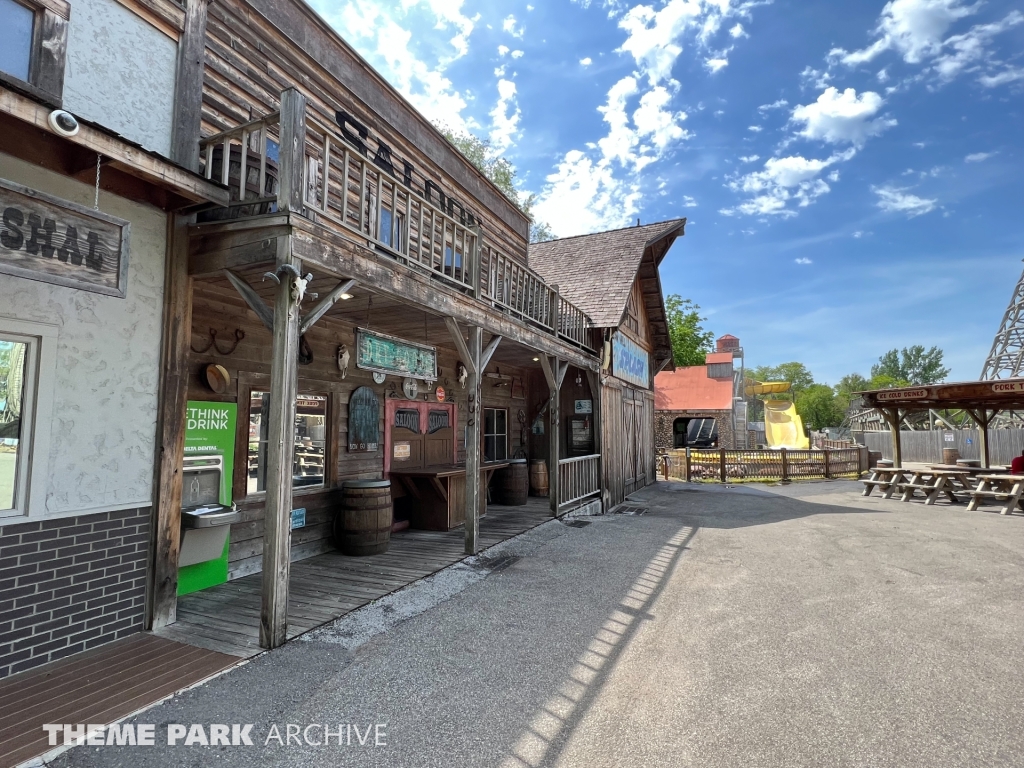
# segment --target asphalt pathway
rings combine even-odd
[[[651,511],[641,516],[604,516],[579,527],[549,522],[486,559],[321,630],[144,713],[135,721],[156,724],[157,747],[77,747],[55,759],[56,766],[555,766],[730,766],[864,766],[901,768],[1024,765],[1024,570],[1024,517],[860,498],[857,484],[832,481],[767,489],[663,483],[638,495]],[[253,746],[166,746],[168,724],[194,724],[209,734],[211,724],[249,724]],[[342,729],[341,745],[310,746],[323,738],[323,724]]]

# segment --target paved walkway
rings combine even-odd
[[[502,546],[505,557],[416,585],[383,606],[370,606],[145,713],[137,721],[155,724],[162,741],[169,723],[251,723],[254,747],[79,747],[56,759],[57,766],[587,766],[786,766],[928,767],[1020,765],[1024,754],[1024,607],[1024,519],[955,507],[863,499],[857,483],[832,482],[763,489],[661,483],[640,495],[651,508],[643,517],[609,516],[579,528],[552,521]],[[284,738],[288,724],[358,724],[382,724],[387,746],[360,746],[350,727],[344,746],[262,746],[275,724]],[[306,733],[318,741],[321,728]]]

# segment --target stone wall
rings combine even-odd
[[[656,410],[655,415],[655,444],[658,451],[671,450],[673,446],[673,424],[677,418],[716,418],[720,448],[731,449],[735,447],[732,424],[732,412],[727,410],[711,410],[701,411],[679,410]]]

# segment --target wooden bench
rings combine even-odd
[[[919,490],[925,493],[925,506],[933,505],[940,495],[945,494],[951,503],[957,503],[961,500],[958,494],[968,494],[972,489],[969,472],[957,470],[914,470],[910,482],[898,483],[897,487],[904,492],[900,501],[909,501]]]
[[[967,508],[968,511],[975,511],[983,500],[990,498],[999,501],[1006,501],[1000,513],[1007,516],[1012,513],[1015,507],[1020,506],[1024,510],[1024,505],[1021,505],[1021,497],[1024,492],[1024,475],[994,474],[978,475],[979,484],[977,488],[970,491],[971,500]]]
[[[871,477],[858,481],[865,485],[862,495],[866,497],[877,487],[882,493],[882,498],[889,499],[895,492],[899,483],[908,470],[891,467],[876,467],[871,470]]]

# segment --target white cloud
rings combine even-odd
[[[887,68],[880,69],[876,75],[877,80],[881,83],[887,82],[890,78]]]
[[[590,57],[586,57],[579,60],[580,66],[587,67],[592,64],[592,60]]]
[[[523,28],[520,26],[517,27],[517,21],[514,16],[515,15],[510,14],[502,21],[502,29],[507,33],[514,37],[519,38],[523,38]]]
[[[498,45],[497,51],[500,57],[503,57],[509,54],[510,50],[508,46],[502,45]]]
[[[907,213],[908,219],[928,213],[936,208],[938,200],[934,199],[925,199],[906,192],[907,188],[900,188],[888,185],[871,188],[879,198],[876,204],[882,210],[888,212]]]
[[[999,153],[995,152],[979,152],[969,154],[963,159],[967,163],[982,162]]]
[[[806,138],[825,141],[831,143],[850,143],[859,147],[871,136],[877,135],[896,124],[896,120],[884,118],[870,119],[880,111],[884,101],[878,94],[870,91],[864,92],[859,96],[852,87],[840,93],[835,87],[828,87],[813,104],[795,106],[792,115],[791,122],[804,124],[797,134]]]
[[[1020,80],[1024,80],[1024,68],[1010,66],[1002,71],[992,75],[981,75],[978,80],[981,85],[988,88],[995,87]]]
[[[666,88],[658,86],[645,93],[640,99],[639,107],[633,112],[633,119],[638,135],[643,139],[648,137],[660,154],[673,142],[691,137],[689,133],[680,124],[688,118],[685,112],[672,112],[669,107],[672,97]]]
[[[804,87],[812,86],[816,89],[820,90],[829,87],[829,81],[833,78],[830,72],[815,69],[807,65],[800,74]]]
[[[891,49],[897,51],[907,63],[917,63],[939,54],[943,36],[954,22],[976,12],[980,4],[968,6],[957,0],[891,0],[883,9],[875,31],[877,38],[873,44],[862,50],[850,52],[837,48],[830,52],[830,57],[849,66],[853,66],[871,61],[884,52]]]
[[[759,133],[763,131],[763,127],[758,125],[750,125],[749,127],[748,125],[748,130],[755,133]]]
[[[977,63],[987,61],[990,57],[990,46],[995,36],[1012,27],[1024,23],[1024,14],[1014,10],[1001,21],[993,23],[976,25],[965,33],[949,37],[942,45],[942,53],[933,60],[932,67],[941,80],[949,82],[965,70],[975,71]]]
[[[525,52],[521,50],[513,50],[511,53],[511,58],[516,59],[522,58]]]
[[[788,106],[788,101],[784,99],[779,99],[774,102],[769,104],[763,104],[758,107],[758,110],[763,113],[771,110],[778,109]]]
[[[370,0],[350,0],[342,5],[328,5],[322,0],[316,0],[315,7],[335,29],[344,30],[346,37],[394,87],[400,91],[428,120],[444,122],[455,130],[466,131],[477,124],[461,115],[467,104],[466,97],[457,91],[445,73],[450,64],[468,53],[470,36],[480,15],[469,17],[462,12],[463,0],[404,0],[399,8],[385,9]],[[426,46],[417,45],[425,35],[418,30],[423,26],[423,15],[432,22],[427,26],[430,31],[443,37]],[[412,28],[418,29],[416,39],[412,33]]]
[[[743,28],[742,24],[736,23],[729,31],[729,35],[734,38],[749,37],[749,35]]]
[[[733,191],[750,195],[748,199],[734,207],[720,210],[724,215],[779,215],[787,218],[797,214],[789,205],[795,202],[797,207],[806,207],[830,190],[829,185],[820,176],[828,167],[853,157],[855,150],[851,148],[844,152],[834,154],[825,160],[809,159],[799,155],[771,158],[765,162],[762,170],[731,178],[727,185]]]
[[[681,201],[684,206],[691,207],[697,207],[698,205],[697,201],[691,196],[687,195],[683,195]]]
[[[755,162],[760,159],[758,155],[754,154],[755,155],[743,156],[739,157],[739,160],[744,163],[748,163]]]
[[[799,257],[794,259],[794,263],[801,265],[808,265],[814,263],[811,259],[804,257]]]
[[[497,154],[503,154],[512,144],[518,130],[521,113],[516,100],[516,85],[512,80],[500,79],[497,85],[499,97],[489,114],[491,118],[491,130],[489,136],[492,150]]]
[[[857,230],[852,233],[852,237],[856,239],[859,239],[863,237],[864,233],[863,231]]]
[[[715,73],[726,67],[728,64],[728,59],[723,57],[715,58],[713,57],[705,59],[704,65],[711,73]]]
[[[596,162],[579,150],[569,150],[547,180],[547,184],[534,209],[539,219],[548,222],[557,235],[565,236],[623,226],[631,222],[639,210],[641,195],[639,182],[634,179],[619,179],[614,173],[610,163],[603,160]]]

